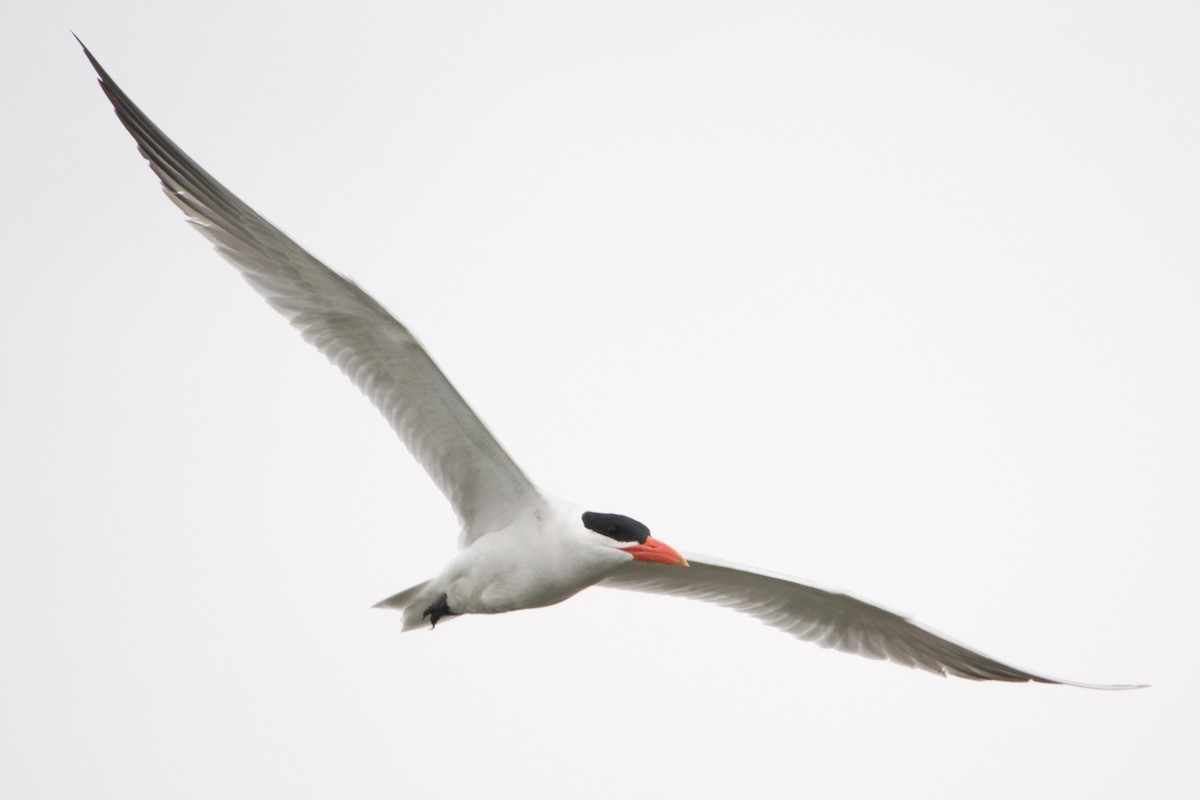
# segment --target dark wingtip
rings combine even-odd
[[[74,37],[92,66],[99,76],[102,82],[108,79],[108,75],[103,68],[91,53],[87,47],[78,36],[72,30],[70,34]]]
[[[69,31],[73,37],[81,47],[87,58],[95,65],[95,61],[90,52],[86,46],[82,41],[78,35],[73,31]]]

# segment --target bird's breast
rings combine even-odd
[[[556,604],[600,580],[612,569],[613,564],[595,558],[583,548],[571,546],[571,542],[547,536],[531,536],[501,531],[481,538],[448,565],[446,591],[451,609],[456,613],[497,613]]]

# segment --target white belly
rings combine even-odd
[[[627,558],[580,545],[570,536],[557,536],[545,531],[532,535],[525,531],[500,531],[482,537],[452,560],[434,584],[447,595],[447,603],[454,614],[489,614],[552,605],[566,599],[604,577]]]

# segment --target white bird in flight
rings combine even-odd
[[[684,556],[651,535],[647,526],[622,514],[595,512],[545,494],[533,484],[507,454],[407,328],[353,282],[325,266],[214,179],[179,148],[130,100],[84,46],[84,51],[118,117],[161,182],[165,193],[257,291],[367,395],[452,505],[461,526],[460,550],[437,576],[383,600],[378,607],[402,611],[405,631],[464,614],[492,614],[556,604],[593,585],[690,598],[733,608],[796,637],[829,648],[966,679],[1066,684],[1111,689],[1137,687],[1112,685],[1097,686],[1050,678],[1002,663],[896,614],[837,590],[822,588],[785,576],[698,555]]]

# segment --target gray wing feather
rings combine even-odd
[[[453,506],[463,527],[464,543],[509,524],[526,504],[539,498],[538,492],[456,391],[410,331],[356,284],[322,264],[210,176],[155,126],[122,91],[85,47],[85,52],[119,118],[161,182],[165,193],[262,296],[368,396]]]
[[[683,568],[647,562],[630,562],[600,582],[600,586],[683,597],[721,605],[752,616],[770,626],[820,646],[875,659],[884,659],[935,673],[977,680],[1056,683],[1106,689],[1139,688],[1134,686],[1114,685],[1099,686],[1049,678],[1005,664],[927,629],[902,616],[836,590],[819,588],[788,577],[759,571],[707,557],[685,554],[690,566]]]

